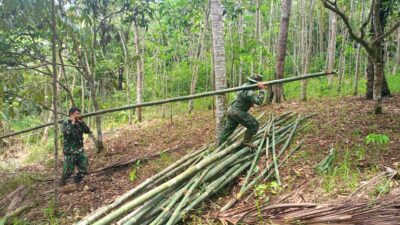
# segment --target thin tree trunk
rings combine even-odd
[[[257,40],[258,46],[257,44],[258,54],[258,74],[262,73],[261,72],[262,62],[262,49],[263,45],[262,43],[261,18],[260,8],[261,6],[260,1],[262,0],[256,0],[256,24],[255,39]]]
[[[134,33],[135,39],[134,37],[135,43],[135,56],[137,73],[136,82],[136,104],[139,104],[143,102],[143,80],[141,68],[141,62],[139,36],[139,30],[138,25],[136,19],[134,22]],[[142,120],[142,109],[137,107],[136,111],[136,115],[137,121],[141,122]]]
[[[331,72],[334,70],[336,47],[337,26],[337,16],[335,13],[331,12],[330,13],[330,20],[331,24],[329,28],[330,28],[329,35],[328,53],[327,66],[327,72]],[[328,75],[328,80],[329,86],[331,86],[333,81],[333,75]]]
[[[58,168],[58,136],[59,132],[58,127],[58,117],[57,113],[58,99],[57,92],[58,88],[57,81],[57,69],[56,62],[57,58],[56,53],[56,18],[55,0],[51,0],[51,7],[52,11],[51,15],[52,33],[52,62],[53,84],[53,106],[54,112],[53,110],[54,142],[54,200],[55,210],[58,211],[58,191],[57,187],[58,187],[57,181],[58,173],[57,174]]]
[[[164,61],[162,66],[163,70],[163,74],[162,76],[163,82],[163,98],[166,99],[167,97],[168,86],[168,82],[166,70],[166,64]],[[162,107],[162,117],[165,118],[166,116],[166,107],[165,103]]]
[[[81,110],[83,114],[85,111],[85,80],[83,75],[81,75]]]
[[[399,63],[400,65],[400,29],[398,29],[397,34],[397,45],[396,56],[393,68],[392,74],[397,74],[398,68]]]
[[[358,94],[358,84],[359,76],[360,60],[361,45],[358,42],[357,44],[356,57],[355,74],[353,89],[353,96],[357,96]]]
[[[58,88],[61,89],[61,88],[65,91],[70,102],[72,106],[76,106],[72,92],[68,86],[61,83],[61,76],[65,76],[63,77],[66,78],[66,73],[64,61],[62,54],[63,49],[61,47],[58,52],[58,56],[60,65],[60,77],[57,82],[58,82],[59,86]],[[59,41],[59,46],[62,46],[62,41]],[[68,82],[66,79],[65,81],[66,85]],[[59,90],[59,93],[61,93],[61,90]]]
[[[318,52],[321,53],[323,50],[324,52],[324,42],[325,44],[324,37],[324,32],[323,19],[321,13],[322,13],[321,10],[319,10],[317,11],[318,19],[318,30],[319,36],[318,34],[319,40],[319,48]]]
[[[280,25],[280,30],[278,42],[277,56],[276,71],[275,78],[278,79],[282,79],[284,76],[284,66],[286,53],[288,33],[289,25],[290,15],[292,0],[283,0],[282,5],[282,9],[281,13],[282,13]],[[283,91],[283,84],[273,85],[273,101],[274,103],[278,103],[284,100]]]
[[[339,78],[338,92],[340,95],[342,87],[343,79],[345,72],[345,48],[347,44],[347,42],[348,30],[344,30],[344,34],[342,36],[342,41],[340,49],[339,66],[338,70]]]
[[[306,23],[309,24],[307,33],[304,33],[306,38],[305,38],[308,42],[305,49],[305,53],[303,63],[303,74],[307,74],[311,55],[312,48],[313,34],[313,12],[314,4],[313,0],[309,0],[309,10],[311,10],[307,13],[307,17],[305,14],[304,17],[304,22],[306,19],[310,20]],[[307,81],[306,79],[301,81],[302,90],[301,95],[301,99],[304,101],[308,100],[307,99]],[[306,5],[305,0],[302,0],[303,4]]]
[[[213,48],[215,79],[215,89],[218,90],[224,89],[227,87],[226,80],[226,66],[225,55],[223,25],[221,4],[220,4],[219,0],[211,0],[211,10],[212,32]],[[226,104],[226,95],[218,95],[216,98],[216,136],[222,126],[222,120],[224,116],[225,112]]]
[[[243,11],[242,1],[239,1],[239,4],[241,8],[241,11],[239,15],[238,27],[239,41],[239,48],[240,46],[239,56],[240,60],[239,65],[239,75],[238,73],[239,81],[239,85],[242,85],[243,83],[243,65],[244,65],[242,52],[244,49],[244,45],[243,28],[244,24]]]
[[[86,73],[85,77],[88,82],[89,85],[90,95],[93,107],[95,111],[98,111],[99,109],[97,98],[96,88],[94,74],[92,74],[89,64],[87,56],[87,52],[85,49],[84,54],[85,61],[86,67]],[[97,153],[101,153],[104,148],[102,136],[101,121],[101,117],[102,116],[99,115],[95,116],[95,122],[96,126],[97,136],[95,143],[96,143]],[[92,55],[92,60],[94,60],[94,58]]]
[[[268,25],[269,29],[268,28],[269,36],[269,45],[270,51],[272,54],[272,58],[275,58],[275,46],[273,34],[274,14],[275,10],[274,9],[274,0],[271,0],[270,9],[270,13]]]
[[[190,95],[193,95],[195,92],[197,84],[198,76],[199,62],[203,46],[202,45],[202,44],[204,33],[205,28],[200,30],[200,33],[197,46],[196,51],[193,57],[194,58],[193,62],[192,77],[190,89]],[[190,99],[189,104],[189,112],[190,114],[193,110],[194,105],[194,101]]]
[[[127,47],[127,42],[125,41],[125,37],[123,32],[119,30],[119,34],[123,51],[124,55],[124,63],[123,72],[125,73],[126,85],[126,90],[127,104],[130,105],[131,101],[130,90],[129,65],[129,55]],[[128,122],[130,125],[132,121],[131,118],[131,110],[128,110]],[[122,81],[120,82],[123,82],[123,78]]]

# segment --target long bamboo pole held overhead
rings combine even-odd
[[[249,89],[253,89],[257,87],[256,83],[251,85],[242,86],[220,90],[202,93],[191,95],[172,98],[156,101],[140,103],[141,104],[128,105],[109,109],[101,110],[94,112],[88,113],[83,115],[83,117],[89,117],[102,114],[132,109],[157,105],[174,102],[206,97],[244,90]],[[263,82],[262,83],[266,85],[270,85],[284,83],[313,78],[329,75],[336,74],[336,72],[320,72],[318,73],[313,73],[300,76],[281,79]],[[44,124],[31,128],[16,132],[0,136],[0,139],[2,139],[14,136],[53,125],[53,122]],[[63,119],[62,119],[57,122],[62,124]]]

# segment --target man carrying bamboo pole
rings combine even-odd
[[[258,94],[252,89],[248,89],[239,91],[235,100],[231,104],[227,112],[227,116],[225,120],[224,125],[220,132],[218,136],[218,146],[224,143],[227,139],[234,131],[237,127],[240,124],[247,128],[244,137],[243,141],[243,145],[253,148],[257,148],[252,142],[252,138],[257,132],[259,128],[259,124],[255,117],[248,113],[248,111],[254,104],[261,105],[264,99],[264,91],[262,91]],[[257,84],[258,89],[265,89],[266,85],[260,82],[263,80],[261,75],[253,75],[247,78],[248,82],[243,85],[244,86],[253,84]]]
[[[74,173],[75,165],[79,169],[77,174],[74,178],[74,183],[80,183],[83,178],[87,173],[88,162],[88,158],[83,149],[84,145],[83,140],[83,133],[89,134],[91,131],[89,127],[85,124],[81,116],[81,112],[77,107],[72,107],[69,111],[69,119],[64,121],[62,124],[62,130],[64,141],[64,145],[63,149],[64,157],[63,174],[60,181],[60,186],[66,185],[66,180]]]

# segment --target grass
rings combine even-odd
[[[360,171],[354,167],[354,162],[351,158],[352,151],[346,150],[344,156],[339,156],[339,160],[336,160],[336,165],[326,173],[322,173],[322,186],[326,194],[338,194],[336,193],[344,194],[349,193],[357,188],[361,180]]]

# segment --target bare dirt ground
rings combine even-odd
[[[294,143],[305,138],[306,140],[300,152],[295,155],[281,172],[284,185],[281,194],[292,191],[301,186],[302,190],[291,201],[314,202],[333,201],[349,194],[355,188],[345,184],[328,190],[320,175],[315,171],[314,166],[328,154],[331,147],[335,148],[341,161],[346,154],[346,160],[352,162],[350,166],[351,171],[356,171],[359,176],[357,182],[363,182],[373,175],[371,171],[380,171],[385,166],[399,170],[400,154],[399,150],[400,146],[400,96],[396,95],[383,101],[383,114],[379,115],[372,114],[374,102],[354,97],[347,97],[339,100],[335,99],[311,100],[307,102],[288,102],[277,105],[270,105],[256,109],[257,112],[265,111],[280,114],[289,110],[303,114],[317,114],[311,120],[310,125],[298,134]],[[166,150],[172,150],[154,159],[117,169],[105,171],[87,176],[83,184],[77,187],[73,184],[68,185],[60,190],[59,195],[60,209],[63,213],[60,223],[69,224],[104,204],[112,202],[116,197],[124,193],[169,164],[175,159],[209,142],[214,136],[214,118],[211,111],[207,111],[178,117],[171,120],[155,120],[141,123],[140,125],[125,126],[105,135],[104,139],[106,148],[100,155],[95,155],[92,144],[87,140],[87,152],[90,158],[90,172],[119,161],[145,157]],[[37,206],[21,217],[34,224],[49,223],[49,218],[44,209],[51,209],[51,200],[53,196],[53,182],[35,181],[32,185],[30,194],[23,203],[36,202]],[[383,147],[378,147],[372,144],[365,144],[365,137],[370,133],[385,134],[390,138],[389,143]],[[237,189],[233,183],[232,188],[223,194],[229,195]],[[219,224],[205,218],[202,223]],[[51,176],[52,172],[38,171],[48,177]],[[217,203],[222,202],[225,198],[214,199]],[[278,195],[272,195],[271,198],[278,198]],[[218,206],[209,202],[204,204]],[[362,157],[358,155],[359,151],[363,153]],[[209,214],[202,211],[203,215]]]

